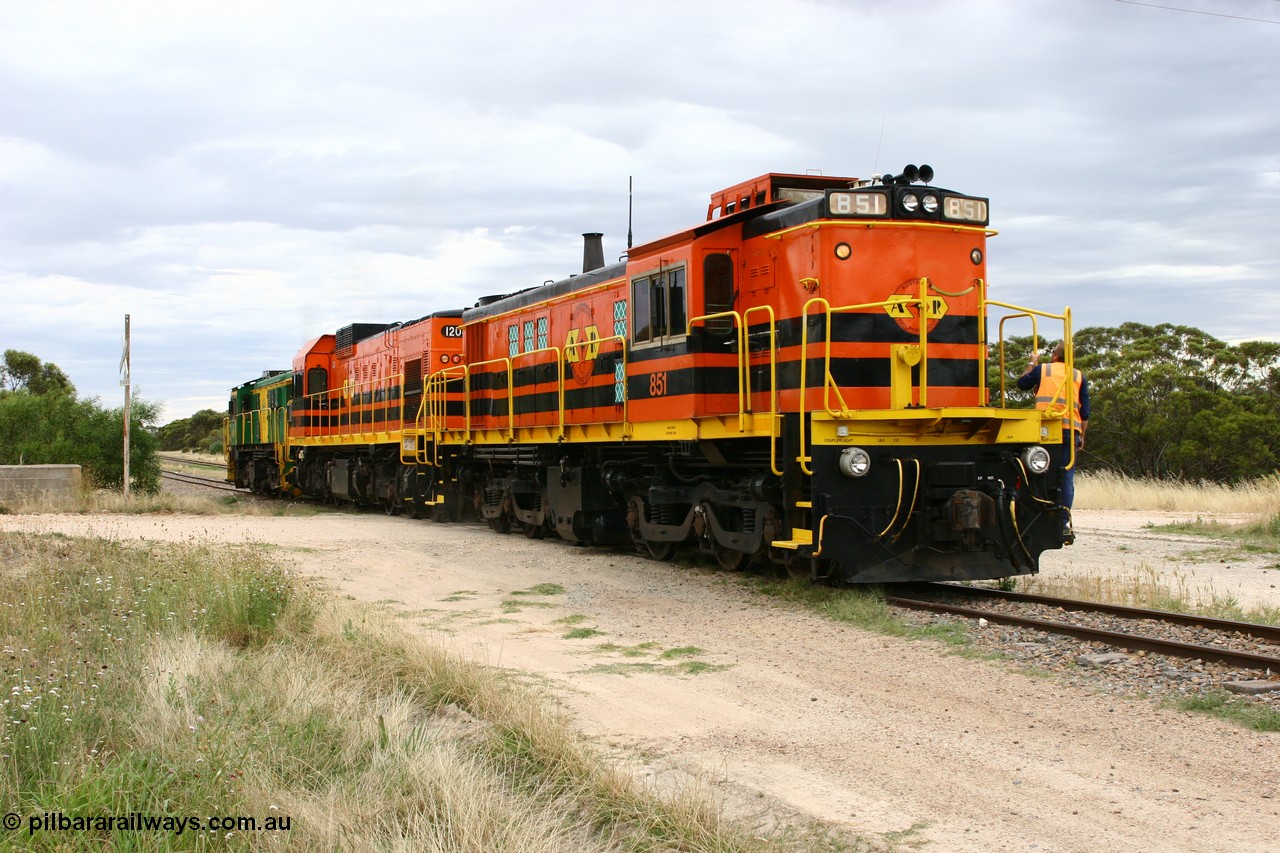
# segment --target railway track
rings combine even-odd
[[[201,461],[181,456],[158,455],[157,457],[161,462],[170,464],[210,468],[225,470],[226,466],[225,463]]]
[[[241,492],[236,487],[220,479],[208,478],[186,473],[167,470],[161,470],[162,478],[177,482],[233,492]]]
[[[947,584],[918,584],[910,589],[921,597],[889,596],[886,600],[891,605],[977,619],[1090,641],[1131,651],[1218,663],[1241,669],[1280,673],[1280,627],[1137,608]],[[1089,623],[1099,615],[1107,618],[1109,628]],[[1259,646],[1263,652],[1240,648],[1243,644]],[[997,606],[973,606],[984,600]],[[1070,613],[1072,621],[1064,619]]]

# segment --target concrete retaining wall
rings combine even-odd
[[[0,501],[11,501],[36,498],[53,497],[58,498],[75,496],[81,486],[81,466],[77,465],[49,465],[0,466]]]

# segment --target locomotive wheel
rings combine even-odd
[[[659,561],[669,561],[675,556],[677,549],[677,543],[669,541],[649,541],[645,540],[644,545],[650,558]]]
[[[747,562],[748,556],[745,552],[725,547],[718,544],[714,546],[715,557],[720,568],[726,571],[738,571],[744,568]]]
[[[544,538],[545,532],[545,525],[541,524],[525,523],[521,523],[521,528],[523,533],[527,538],[536,540]]]
[[[449,510],[443,505],[433,505],[430,510],[430,517],[433,522],[440,523],[445,523],[451,520]]]
[[[511,528],[511,522],[510,517],[503,513],[487,521],[492,530],[500,534],[506,534],[510,532]]]
[[[383,499],[383,508],[386,515],[391,516],[395,516],[400,513],[400,509],[397,505],[396,499],[390,496]]]

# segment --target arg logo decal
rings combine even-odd
[[[926,294],[923,306],[910,300],[918,299],[920,295],[920,279],[915,279],[903,283],[887,299],[888,304],[884,306],[884,311],[906,332],[913,335],[918,335],[920,331],[920,315],[922,306],[927,332],[932,332],[941,318],[945,316],[948,310],[948,304],[942,296]]]
[[[576,382],[581,385],[586,385],[591,379],[600,350],[600,335],[597,327],[592,321],[593,313],[588,303],[579,303],[573,309],[571,318],[572,326],[566,336],[564,355]]]

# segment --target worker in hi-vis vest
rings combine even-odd
[[[1064,345],[1060,343],[1053,349],[1050,364],[1039,365],[1039,353],[1033,353],[1028,368],[1017,380],[1017,386],[1024,391],[1036,388],[1036,405],[1038,409],[1063,408],[1063,441],[1061,447],[1060,462],[1064,466],[1062,485],[1062,502],[1068,511],[1064,524],[1064,534],[1071,535],[1070,512],[1074,497],[1074,465],[1068,469],[1064,467],[1072,462],[1070,441],[1074,441],[1077,454],[1083,449],[1090,412],[1088,383],[1079,369],[1073,370],[1070,380],[1074,387],[1069,389],[1067,369],[1064,360]]]

